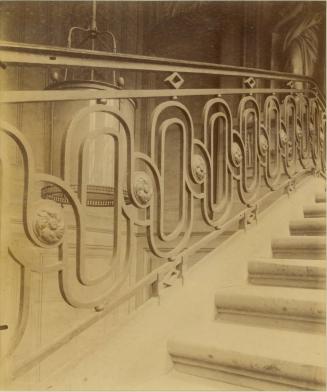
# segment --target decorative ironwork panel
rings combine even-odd
[[[29,318],[32,273],[51,273],[57,275],[61,296],[70,306],[99,311],[113,308],[133,297],[137,291],[145,287],[153,287],[153,294],[157,296],[161,281],[168,288],[171,275],[183,277],[183,266],[189,255],[236,223],[245,228],[258,219],[259,204],[273,191],[284,188],[290,194],[300,177],[313,172],[325,176],[326,136],[325,102],[311,79],[261,70],[238,69],[214,65],[183,62],[119,56],[101,57],[85,52],[61,52],[59,48],[26,47],[4,44],[1,60],[10,64],[31,62],[49,66],[49,54],[56,57],[56,64],[67,67],[72,65],[115,68],[156,72],[166,75],[164,79],[172,89],[128,90],[105,86],[59,87],[43,91],[9,91],[0,96],[0,103],[16,103],[51,102],[53,115],[52,164],[50,173],[36,171],[32,146],[22,131],[3,119],[0,123],[1,143],[6,138],[17,147],[22,159],[20,226],[21,230],[19,240],[11,241],[5,251],[19,269],[21,289],[18,307],[18,316],[6,353],[7,358],[16,350],[23,338]],[[97,209],[97,216],[103,223],[104,243],[111,252],[94,276],[94,260],[88,252],[88,234],[89,212]],[[244,78],[244,87],[231,89],[209,88],[182,88],[190,73],[209,76]],[[131,272],[137,262],[137,236],[145,232],[146,247],[160,264],[129,285]],[[141,121],[140,129],[136,129],[135,119],[136,103],[152,100],[149,121]],[[135,137],[136,132],[149,139],[149,151],[141,152],[136,148]],[[284,83],[281,88],[257,88],[259,78]],[[193,239],[200,216],[204,234],[198,244]],[[1,171],[8,168],[7,157],[2,148],[0,157]],[[53,253],[41,264],[37,261],[41,250]],[[34,53],[32,57],[23,58],[24,50]],[[175,211],[166,201],[174,197]],[[296,80],[294,85],[285,86],[285,80]]]

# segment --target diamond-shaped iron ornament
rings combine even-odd
[[[286,83],[286,86],[292,89],[296,86],[295,85],[294,81],[290,80],[290,81]]]
[[[243,85],[249,88],[254,88],[256,84],[256,80],[255,82],[254,78],[250,77],[246,79],[245,79],[243,83],[245,84]]]
[[[164,80],[166,84],[175,89],[179,89],[183,84],[184,83],[184,79],[176,72],[174,72],[170,75]]]

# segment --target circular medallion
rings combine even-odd
[[[206,176],[206,167],[205,162],[202,156],[196,154],[193,156],[192,163],[192,171],[193,175],[197,182],[201,183],[202,182]]]
[[[262,134],[259,137],[259,145],[261,153],[263,154],[267,151],[269,146],[268,145],[268,141],[266,136]]]
[[[238,143],[234,142],[233,141],[231,150],[232,156],[232,158],[235,166],[240,166],[241,161],[243,156],[242,151]]]
[[[285,130],[286,129],[281,128],[280,131],[280,140],[283,146],[284,145],[288,142],[288,136]]]
[[[35,234],[39,241],[47,245],[58,245],[62,240],[64,235],[65,227],[64,219],[62,211],[60,207],[55,203],[48,200],[40,200],[35,206],[33,213],[32,224],[33,230]]]
[[[150,201],[153,195],[153,190],[152,181],[148,174],[144,172],[136,172],[134,176],[134,182],[133,189],[136,200],[142,205],[147,205]]]
[[[298,123],[297,122],[296,129],[296,137],[297,135],[298,139],[301,139],[303,137],[303,133],[301,125]]]

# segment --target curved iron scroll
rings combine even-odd
[[[286,175],[291,181],[300,172],[311,167],[318,171],[325,171],[325,153],[326,117],[317,98],[307,98],[302,95],[287,95],[281,103],[275,95],[266,96],[262,109],[254,96],[248,95],[240,99],[236,120],[232,115],[232,111],[227,101],[220,97],[209,99],[204,105],[202,115],[202,127],[199,138],[195,137],[194,121],[188,107],[176,99],[168,100],[157,105],[152,113],[150,130],[150,150],[148,155],[135,151],[133,127],[120,111],[109,106],[95,104],[80,110],[72,119],[67,131],[64,147],[64,170],[62,178],[43,173],[36,173],[31,147],[23,134],[9,123],[0,121],[0,131],[10,137],[18,147],[23,158],[24,176],[23,220],[26,238],[34,248],[58,249],[58,262],[48,268],[58,273],[60,290],[64,299],[72,306],[82,308],[103,307],[118,291],[127,280],[135,247],[135,228],[140,225],[146,229],[148,245],[151,251],[164,261],[181,257],[190,240],[194,226],[195,201],[200,200],[203,221],[211,230],[217,230],[234,217],[231,209],[236,199],[235,188],[238,192],[238,202],[253,209],[261,189],[263,180],[272,191],[281,185],[281,176]],[[87,196],[87,187],[85,174],[86,158],[90,140],[107,135],[114,139],[116,146],[115,163],[116,167],[114,193],[114,230],[113,255],[108,269],[99,277],[93,279],[88,276],[86,266],[88,262],[85,246]],[[179,221],[169,233],[164,231],[165,210],[164,205],[165,193],[170,191],[165,186],[165,158],[168,146],[166,141],[167,133],[172,127],[179,129],[181,136],[180,160],[181,164],[181,208]],[[35,183],[45,183],[58,189],[72,208],[76,227],[76,258],[69,257],[68,250],[67,219],[63,209],[53,201],[42,199],[42,195],[35,192]],[[79,122],[91,114],[98,112],[114,117],[120,124],[119,130],[103,127],[84,135],[77,147],[74,142]],[[78,193],[71,183],[70,158],[71,150],[77,148],[79,152]],[[31,267],[12,249],[14,259],[27,270],[27,278]],[[23,333],[25,320],[18,327],[14,342],[19,341]],[[126,226],[126,235],[121,235],[123,222]],[[143,170],[138,169],[139,163],[143,165]],[[28,307],[27,300],[23,306]]]

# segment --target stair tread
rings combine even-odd
[[[251,260],[248,264],[248,270],[249,274],[258,272],[268,274],[278,275],[279,274],[288,275],[292,275],[308,277],[325,277],[326,269],[326,264],[324,260],[310,260],[304,259],[300,260],[294,259],[280,259],[269,258],[265,259],[257,259]]]
[[[169,345],[171,348],[172,342],[178,340],[180,344],[184,341],[188,343],[191,340],[200,345],[206,345],[221,351],[225,350],[248,354],[255,356],[285,360],[295,363],[303,364],[303,363],[321,366],[325,358],[325,354],[324,350],[326,338],[322,335],[313,334],[302,332],[283,330],[277,330],[265,327],[242,325],[238,325],[234,323],[223,323],[207,322],[197,324],[182,330],[173,337],[169,339]],[[285,344],[272,344],[272,342],[286,343]],[[242,336],[248,337],[244,340]]]
[[[286,318],[291,317],[308,318],[322,322],[325,321],[325,294],[324,290],[288,287],[261,286],[251,285],[245,285],[247,286],[224,288],[215,293],[215,303],[217,308],[221,311],[238,311],[253,312],[265,314],[269,317],[277,314]]]
[[[263,286],[308,288],[317,289],[325,289],[326,285],[326,263],[322,260],[308,260],[304,259],[300,260],[294,259],[281,259],[268,258],[264,259],[255,259],[248,262],[248,282],[252,285]]]
[[[183,372],[176,371],[174,368],[167,373],[153,378],[148,380],[140,385],[137,385],[137,390],[145,391],[212,391],[235,391],[236,385],[206,378],[183,373]],[[237,385],[237,391],[251,391],[254,389],[243,387]]]
[[[307,217],[309,218],[304,218],[292,219],[290,220],[291,224],[293,222],[302,223],[305,225],[318,223],[316,224],[325,224],[326,222],[325,218],[319,217]]]
[[[297,265],[303,265],[307,264],[308,266],[312,263],[314,266],[316,262],[317,264],[315,265],[325,265],[327,264],[325,260],[310,259],[290,258],[291,259],[284,258],[264,257],[259,257],[251,259],[251,261],[262,262],[270,262],[283,263],[288,262]]]
[[[216,296],[219,294],[228,293],[229,296],[232,293],[236,295],[247,296],[255,296],[262,297],[267,299],[271,298],[281,300],[291,299],[296,300],[315,302],[325,302],[325,295],[324,290],[305,289],[297,288],[292,288],[284,287],[286,288],[276,287],[258,287],[250,285],[245,285],[243,286],[222,288],[216,292]]]
[[[285,259],[314,259],[325,260],[326,256],[326,239],[324,235],[318,236],[309,236],[298,235],[294,236],[277,237],[273,238],[271,242],[271,247],[274,258]]]
[[[326,265],[326,261],[324,260],[310,259],[281,259],[269,257],[258,257],[250,260],[249,262],[273,263],[276,264],[285,264],[303,266],[308,265],[306,266],[325,267]]]
[[[293,331],[279,330],[254,326],[239,325],[232,323],[203,323],[188,328],[178,333],[168,341],[168,350],[173,356],[205,361],[209,363],[219,363],[223,366],[233,368],[236,372],[240,369],[246,369],[252,372],[270,374],[278,377],[284,377],[293,379],[297,377],[303,380],[309,380],[320,383],[324,383],[325,350],[326,336]]]
[[[313,245],[318,245],[323,246],[321,245],[326,245],[326,238],[323,236],[307,237],[309,236],[295,236],[297,237],[291,236],[286,236],[282,237],[274,237],[271,242],[280,241],[286,243],[302,244],[302,246]]]
[[[303,206],[303,209],[306,210],[306,209],[311,210],[311,209],[314,210],[326,210],[326,206],[322,203],[314,203],[310,204],[307,204]]]
[[[315,194],[315,202],[318,203],[322,203],[326,202],[326,193],[324,192],[319,192]]]
[[[303,218],[301,219],[291,220],[289,224],[289,230],[291,235],[302,235],[317,236],[321,236],[326,234],[326,220],[323,218]]]
[[[325,217],[326,215],[326,208],[325,204],[321,203],[314,203],[316,204],[305,205],[303,208],[303,213],[305,218],[310,217]]]

